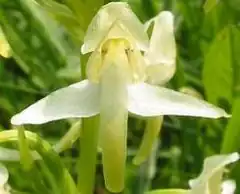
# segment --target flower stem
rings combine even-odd
[[[31,169],[33,163],[33,159],[31,153],[30,155],[30,151],[27,139],[26,140],[24,129],[21,125],[19,128],[18,126],[18,135],[20,155],[20,162],[23,166],[24,169],[28,171],[29,170]]]
[[[71,147],[74,142],[78,139],[81,133],[81,121],[82,120],[78,121],[73,124],[72,125],[68,131],[53,147],[54,150],[58,153],[59,153]],[[79,131],[80,128],[80,133]]]
[[[80,157],[78,163],[78,189],[79,193],[84,194],[92,194],[93,192],[95,180],[95,176],[96,164],[97,156],[98,134],[98,116],[97,116],[89,118],[83,119],[81,135],[80,144]]]
[[[139,177],[138,184],[138,194],[143,194],[151,188],[152,179],[154,178],[156,171],[156,166],[157,154],[159,143],[159,142],[157,139],[154,143],[153,148],[152,148],[150,156],[147,161],[143,163],[140,167]]]
[[[77,186],[79,193],[84,194],[92,194],[93,192],[95,180],[95,175],[97,158],[98,146],[99,124],[99,116],[93,116],[95,117],[86,118],[82,119],[81,135],[80,142],[80,155],[78,161],[78,182]],[[88,59],[88,55],[81,55],[81,66],[82,80],[86,79],[86,64]]]

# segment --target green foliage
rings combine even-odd
[[[203,82],[205,87],[206,95],[209,101],[215,104],[218,104],[220,99],[226,101],[231,104],[232,98],[233,79],[234,79],[233,75],[234,69],[232,66],[232,55],[231,32],[231,27],[226,27],[218,34],[211,44],[209,49],[207,50],[204,63],[203,76]],[[221,87],[215,87],[219,84],[221,84]]]

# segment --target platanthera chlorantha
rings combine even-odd
[[[233,194],[235,189],[235,187],[234,182],[230,181],[226,181],[228,182],[222,180],[224,172],[226,166],[239,160],[239,154],[237,153],[230,153],[232,154],[220,155],[216,155],[208,157],[204,160],[204,163],[202,171],[199,176],[198,178],[189,181],[190,189],[186,190],[180,189],[164,189],[151,191],[146,193],[147,194]]]
[[[3,194],[10,194],[10,188],[7,182],[8,182],[9,174],[8,170],[7,169],[4,165],[0,163],[0,193]]]
[[[229,164],[230,164],[239,160],[239,154],[237,153],[231,153],[233,154],[221,155],[217,155],[206,158],[204,162],[203,169],[201,173],[198,178],[189,181],[189,184],[191,189],[189,193],[190,194],[221,194],[222,183],[222,179],[225,167]]]
[[[127,124],[128,114],[144,117],[153,117],[165,115],[176,115],[212,118],[227,117],[228,115],[225,111],[208,103],[193,97],[163,87],[162,88],[148,83],[161,84],[171,77],[174,72],[176,52],[173,29],[173,15],[169,12],[165,11],[159,14],[154,20],[154,26],[150,43],[143,24],[139,20],[126,3],[109,3],[101,8],[91,22],[86,33],[82,50],[82,54],[91,53],[86,68],[87,79],[56,91],[27,108],[12,118],[11,123],[15,125],[32,124],[40,124],[55,120],[71,118],[84,118],[100,114],[100,131],[99,144],[102,149],[102,155],[105,180],[107,188],[113,192],[120,192],[124,187],[124,173],[126,157],[126,146]]]

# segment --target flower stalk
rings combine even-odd
[[[31,166],[32,168],[33,160],[32,155],[31,155],[29,147],[28,142],[25,136],[25,131],[23,127],[21,126],[19,127],[18,128],[18,139],[20,154],[20,161],[22,165],[25,170],[30,170]]]
[[[95,180],[96,160],[97,160],[96,156],[97,156],[98,134],[98,116],[97,116],[89,118],[83,119],[81,134],[80,145],[80,155],[78,163],[78,184],[77,186],[79,193],[86,194],[92,194],[93,192]]]
[[[98,115],[93,117],[87,118],[82,119],[81,133],[80,144],[80,155],[78,161],[78,179],[77,188],[80,194],[81,193],[88,194],[92,194],[94,189],[95,177],[96,166],[97,158],[98,147],[99,125],[99,119]],[[81,69],[85,70],[85,66],[87,61],[87,56],[85,55],[86,56],[81,56]],[[82,77],[84,80],[86,76],[85,71],[82,73]]]

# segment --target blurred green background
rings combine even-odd
[[[126,193],[141,193],[146,188],[188,188],[188,180],[197,176],[201,169],[205,157],[215,154],[239,151],[240,145],[240,98],[239,94],[240,90],[240,0],[219,1],[213,0],[206,1],[202,0],[131,0],[127,1],[143,23],[163,10],[171,10],[175,16],[175,32],[178,52],[177,61],[177,71],[174,77],[167,86],[176,90],[180,90],[187,87],[188,91],[198,92],[203,98],[216,105],[223,108],[233,116],[229,119],[211,120],[205,119],[172,117],[165,117],[159,140],[150,160],[139,167],[133,166],[131,159],[135,154],[141,141],[145,124],[144,120],[129,119],[128,150],[129,159],[127,167],[127,188]],[[58,88],[68,85],[81,79],[80,54],[81,38],[91,18],[103,2],[92,0],[93,6],[81,9],[82,21],[72,21],[74,25],[61,25],[59,21],[63,21],[62,17],[55,17],[56,21],[39,7],[31,6],[30,0],[0,0],[0,23],[13,50],[13,57],[8,59],[0,57],[0,126],[1,130],[11,129],[10,118],[19,111]],[[26,129],[36,132],[42,137],[53,144],[63,136],[75,120],[53,122],[39,126],[26,126]],[[21,190],[28,189],[28,184],[32,181],[17,167],[19,163],[7,162],[11,173],[10,183],[17,189]],[[78,140],[72,147],[61,154],[62,159],[73,175],[76,176],[76,159],[78,155]],[[103,184],[102,167],[99,159],[97,171],[96,194],[103,194]],[[227,173],[226,177],[235,179],[239,187],[240,184],[240,164],[232,166],[232,173]],[[74,29],[75,22],[80,24],[82,29]],[[238,188],[236,193],[240,193],[240,188]]]

